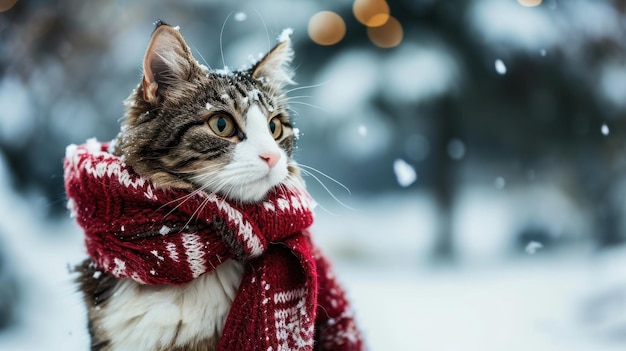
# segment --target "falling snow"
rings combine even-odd
[[[367,131],[368,133],[367,127],[364,125],[359,125],[358,129],[358,133],[359,135],[364,137],[367,136]]]
[[[608,125],[605,123],[603,124],[602,124],[601,128],[601,132],[604,136],[608,136],[610,132]]]
[[[506,186],[506,180],[502,177],[497,177],[494,182],[494,187],[495,185],[496,189],[501,190]]]
[[[495,68],[497,73],[501,75],[503,75],[507,73],[507,68],[504,63],[501,59],[497,59],[495,62]]]
[[[248,16],[247,15],[245,12],[236,12],[234,16],[235,21],[240,22],[242,22],[246,20]]]
[[[528,254],[533,255],[537,252],[537,250],[542,248],[544,246],[540,243],[535,241],[532,241],[528,243],[525,249],[525,250]]]
[[[414,168],[409,164],[405,161],[401,159],[394,160],[393,168],[398,184],[402,187],[407,187],[414,183],[417,179],[417,174]]]
[[[606,288],[608,265],[616,271],[609,275],[609,287],[622,287],[625,251],[605,252],[569,257],[544,255],[546,242],[523,241],[519,251],[523,255],[547,256],[539,260],[506,260],[504,253],[486,264],[470,265],[457,270],[430,271],[414,258],[425,257],[438,224],[430,199],[418,193],[410,195],[411,202],[395,194],[382,199],[352,200],[366,207],[369,215],[353,214],[336,218],[321,211],[317,224],[329,230],[315,230],[314,236],[326,235],[329,251],[337,253],[337,257],[363,326],[373,350],[408,350],[416,348],[447,350],[463,349],[500,350],[618,350],[621,339],[610,333],[613,325],[618,332],[624,320],[603,317],[619,316],[619,308],[593,310],[591,325],[586,325],[584,304],[589,296]],[[84,248],[78,226],[38,224],[33,215],[33,209],[23,205],[7,186],[1,186],[4,201],[11,206],[0,226],[0,247],[10,252],[9,259],[25,287],[20,298],[19,325],[0,331],[0,350],[50,349],[57,345],[68,351],[87,349],[84,312],[71,280],[60,267],[83,258]],[[516,71],[513,58],[517,47],[528,49],[531,57],[546,61],[562,51],[573,58],[580,49],[575,43],[587,35],[603,37],[592,33],[606,31],[609,38],[619,37],[620,31],[611,30],[622,16],[609,14],[610,2],[570,2],[593,4],[606,11],[576,11],[578,20],[566,21],[557,15],[575,11],[569,1],[546,0],[536,11],[522,11],[517,1],[473,1],[464,15],[467,22],[475,22],[477,35],[484,43],[513,48],[504,56],[488,58],[484,67],[493,77],[507,79],[509,66]],[[471,190],[477,184],[468,182],[455,205],[455,242],[463,259],[489,260],[489,243],[506,241],[506,251],[524,221],[515,216],[546,217],[546,221],[580,219],[567,211],[561,215],[543,189],[553,174],[543,168],[527,170],[521,168],[517,174],[487,174],[493,169],[481,169],[478,176],[489,189]],[[353,59],[369,60],[371,56],[360,50],[345,50],[354,53],[339,71],[349,71],[350,63],[358,68],[355,78],[367,80],[365,85],[340,77],[351,90],[326,89],[339,101],[354,92],[350,103],[337,104],[321,99],[316,105],[332,108],[336,105],[353,112],[338,115],[355,116],[359,106],[367,112],[381,82],[388,80],[389,72],[397,72],[386,88],[388,101],[394,103],[400,99],[409,103],[456,86],[455,67],[462,72],[462,52],[456,58],[436,48],[423,48],[407,41],[404,46],[384,56],[384,60],[399,57],[379,72],[363,75],[360,65],[354,65]],[[392,140],[406,159],[392,162],[398,183],[408,186],[418,179],[413,164],[436,157],[436,143],[423,136],[414,135],[402,140]],[[374,145],[388,155],[392,152],[377,140],[383,140],[381,125],[362,119],[344,129],[362,145]],[[444,145],[447,156],[469,171],[479,155],[469,140],[453,139]],[[605,76],[600,74],[601,90],[614,103],[624,101],[619,78],[623,69],[618,63],[615,69],[605,69]],[[510,197],[516,191],[524,192],[515,180],[524,177],[542,190],[525,203]],[[600,121],[601,126],[591,124],[591,134],[603,139],[617,137],[618,127]],[[436,67],[425,72],[430,79],[408,80],[406,65],[397,65],[397,60],[413,64],[413,70]],[[227,61],[246,56],[238,52],[248,38],[244,37],[231,47],[227,40]],[[234,11],[233,20],[240,26],[253,25],[254,13]],[[165,251],[159,254],[175,261],[187,259],[171,242]],[[306,8],[272,27],[303,22]],[[111,61],[122,67],[136,67],[122,45],[123,60]],[[59,231],[42,245],[32,245],[51,230]],[[0,134],[25,135],[24,128],[9,133],[4,123],[0,129]],[[269,4],[266,13],[289,13],[289,7],[273,9]],[[370,245],[376,264],[368,264],[360,258],[367,257]],[[265,32],[252,30],[249,38],[264,39]],[[503,309],[494,307],[497,301],[516,301]],[[70,129],[82,130],[81,138],[94,132],[77,125]],[[418,339],[415,335],[416,326],[428,326]],[[566,32],[579,23],[588,30]],[[382,59],[372,58],[371,67],[381,66]],[[363,233],[384,232],[385,239]],[[338,66],[339,59],[333,58],[327,66]],[[74,144],[68,148],[68,155],[78,151]],[[283,32],[279,40],[288,40],[290,33]],[[315,128],[308,128],[313,145]],[[339,241],[354,232],[355,239]],[[481,323],[474,323],[477,312],[481,314]],[[226,67],[220,73],[230,76],[231,70]],[[42,258],[49,263],[44,267],[37,263]],[[335,164],[329,161],[325,166],[332,171]],[[164,235],[170,228],[160,228],[159,233]],[[563,11],[549,13],[558,5]],[[12,100],[8,108],[21,105]],[[92,277],[103,279],[98,270]],[[323,77],[311,76],[315,80],[326,81]],[[300,131],[294,127],[294,136],[299,137]],[[456,318],[449,318],[449,311],[454,311]],[[225,93],[221,99],[232,102]],[[132,39],[129,48],[137,46]],[[441,335],[456,335],[452,339]]]
[[[465,145],[462,140],[456,139],[452,139],[448,144],[447,149],[449,157],[453,159],[454,160],[460,160],[464,157],[466,150]]]

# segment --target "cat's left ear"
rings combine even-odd
[[[275,89],[279,90],[288,84],[295,84],[292,79],[293,75],[293,71],[290,66],[294,56],[293,50],[291,46],[291,41],[288,36],[283,34],[280,39],[281,41],[252,68],[252,78],[258,80],[263,84],[268,85]]]
[[[178,29],[170,26],[164,22],[158,21],[145,54],[143,66],[144,74],[142,82],[144,95],[144,99],[152,104],[157,104],[164,95],[170,86],[177,85],[190,80],[194,71],[194,60],[188,47]]]

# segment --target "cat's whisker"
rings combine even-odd
[[[260,13],[257,9],[253,9],[253,10],[257,15],[261,22],[264,28],[266,34],[267,40],[267,48],[268,53],[271,48],[271,42],[267,26],[263,18]]]
[[[187,178],[191,180],[200,179],[198,182],[204,184],[204,185],[181,197],[177,199],[170,201],[162,206],[161,207],[171,204],[175,202],[179,202],[167,215],[171,214],[175,210],[191,198],[197,195],[202,192],[206,192],[205,190],[219,180],[214,179],[210,182],[205,182],[204,179],[214,176],[213,171],[219,169],[219,165],[208,165],[198,170],[192,171],[183,171],[178,173],[184,174],[187,173],[200,173]]]
[[[196,178],[199,178],[198,183],[202,184],[201,188],[200,189],[205,192],[210,194],[214,194],[218,192],[224,185],[223,185],[225,181],[222,179],[216,178],[214,177],[208,181],[206,180],[213,174],[203,174],[205,175],[200,175]]]
[[[316,203],[319,208],[330,215],[336,217],[340,216],[340,214],[332,211],[320,203]]]
[[[210,201],[208,197],[207,196],[202,202],[200,207],[196,209],[192,215],[191,214],[190,218],[185,225],[186,227],[192,221],[194,216],[200,212],[208,203]],[[203,192],[207,194],[214,194],[214,192],[210,192],[210,193],[206,191],[208,187],[212,187],[213,184],[218,182],[217,181],[213,181],[213,182],[205,184],[205,185],[198,189],[193,192],[193,193],[197,194],[201,192]],[[218,188],[221,186],[217,186]]]
[[[181,231],[188,227],[191,223],[193,220],[194,216],[198,215],[197,217],[198,219],[199,217],[198,213],[199,214],[202,209],[208,204],[209,199],[207,198],[205,198],[192,214],[185,224],[181,229]]]
[[[229,194],[231,190],[232,184],[229,183],[226,178],[222,179],[215,179],[208,183],[206,183],[202,188],[209,191],[209,187],[211,192],[207,191],[211,194],[219,195],[222,199],[223,203],[226,199],[230,198]]]
[[[196,48],[194,48],[199,57],[202,59],[204,65],[210,69],[210,70],[214,70],[213,69],[203,56],[200,51]]]
[[[224,67],[226,67],[225,58],[224,59],[223,40],[223,36],[225,27],[230,17],[232,16],[233,12],[231,11],[226,18],[221,28],[219,41],[221,57],[222,61]]]
[[[307,103],[299,101],[291,101],[290,104],[298,104],[303,105],[317,109],[326,113],[330,113],[331,112],[323,108],[322,107]]]
[[[338,185],[342,188],[350,195],[352,195],[352,194],[349,188],[339,181],[325,173],[315,168],[301,163],[297,163],[297,166],[302,170],[303,168],[307,170],[316,172],[322,176],[328,179]]]
[[[227,192],[227,197],[224,198],[238,198],[241,196],[233,196],[234,192],[235,194],[235,189],[237,185],[233,184],[232,183],[228,191]],[[239,189],[239,194],[243,194],[244,192],[244,185],[243,183],[238,185]]]
[[[312,88],[320,87],[325,85],[329,83],[327,82],[324,82],[320,83],[311,85],[303,86],[296,87],[285,91],[285,92],[283,93],[288,94],[295,91]]]
[[[176,202],[179,202],[169,211],[163,217],[164,219],[168,216],[170,215],[186,202],[190,200],[192,198],[198,195],[202,190],[201,189],[197,189],[177,199],[169,201],[158,208],[159,209],[161,209],[167,206]]]
[[[353,211],[358,211],[358,210],[346,204],[342,201],[324,184],[316,175],[309,171],[305,169],[301,169],[304,175],[310,176],[316,180],[331,197],[334,200],[343,207]]]
[[[181,233],[188,229],[191,222],[196,212],[195,211],[185,223],[186,224],[182,225],[178,231],[178,233]]]
[[[213,194],[220,195],[221,201],[220,206],[224,206],[227,200],[231,198],[230,191],[231,193],[233,185],[226,182],[227,181],[222,180],[219,182],[215,182],[218,184],[214,186],[212,193]]]
[[[304,186],[297,178],[291,175],[290,174],[287,180],[283,183],[285,184],[281,184],[282,187],[286,187],[290,185],[290,186],[294,188],[299,189],[303,188]],[[334,212],[333,212],[321,204],[320,203],[316,203],[316,205],[320,207],[320,209],[329,214],[333,216],[339,216],[339,214]]]
[[[297,96],[292,96],[285,98],[286,101],[290,103],[296,99],[307,98],[313,98],[313,96],[309,95],[301,95]]]

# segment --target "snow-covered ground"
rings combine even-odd
[[[625,340],[614,339],[608,335],[610,327],[590,324],[606,322],[588,320],[586,308],[591,291],[597,282],[588,264],[576,258],[502,264],[492,268],[449,269],[426,271],[404,267],[341,267],[340,272],[347,283],[364,331],[372,350],[510,350],[514,351],[543,350],[623,350],[626,345]],[[608,320],[613,315],[625,312],[622,308],[600,318]]]
[[[543,350],[594,351],[623,350],[626,344],[626,248],[598,254],[582,243],[550,252],[537,245],[520,249],[519,255],[512,254],[511,242],[520,222],[532,215],[518,208],[530,206],[530,191],[504,194],[483,189],[463,192],[460,198],[455,222],[459,259],[455,264],[442,265],[431,262],[429,252],[435,227],[435,215],[431,201],[421,194],[388,196],[354,201],[354,210],[339,210],[340,216],[322,210],[318,212],[316,231],[318,241],[335,259],[335,266],[351,297],[371,350],[439,350],[514,351]],[[575,236],[573,225],[585,226],[569,216],[580,216],[555,193],[542,189],[543,203],[534,207],[541,214],[550,206],[551,223],[544,223],[549,233],[557,229]],[[538,223],[543,219],[532,216]],[[569,215],[559,211],[570,210]]]
[[[332,215],[319,208],[315,230],[319,242],[333,258],[340,277],[346,287],[371,350],[437,350],[516,351],[541,350],[596,351],[623,350],[626,346],[625,328],[626,324],[626,276],[622,268],[626,262],[626,250],[620,250],[595,256],[588,250],[576,249],[555,253],[539,250],[533,255],[523,254],[515,258],[494,255],[491,259],[477,260],[468,255],[455,265],[433,266],[424,258],[433,228],[433,215],[427,198],[397,195],[380,198],[352,200],[355,210],[339,210],[339,215]],[[70,218],[59,223],[47,223],[29,219],[27,207],[18,197],[5,197],[0,202],[0,213],[12,213],[0,216],[0,227],[6,235],[2,238],[24,289],[19,304],[18,324],[0,334],[0,350],[12,351],[31,350],[88,350],[84,311],[79,295],[75,291],[68,267],[83,259],[82,236]]]
[[[551,186],[519,190],[509,189],[508,180],[494,174],[494,187],[487,189],[463,189],[457,200],[452,226],[455,233],[459,257],[457,263],[445,266],[432,264],[429,257],[437,222],[432,199],[407,187],[400,193],[374,198],[352,198],[348,204],[356,209],[346,209],[327,199],[319,202],[334,215],[319,207],[315,231],[316,239],[332,258],[351,298],[370,350],[557,351],[606,351],[626,349],[626,249],[621,248],[596,254],[580,239],[590,232],[585,210],[573,206],[566,196]],[[362,49],[349,49],[338,56],[309,82],[322,82],[323,91],[313,92],[312,104],[328,112],[301,123],[313,135],[315,128],[326,133],[329,126],[340,132],[329,141],[345,157],[364,159],[382,154],[396,141],[381,110],[372,104],[377,93],[393,104],[416,103],[450,91],[465,75],[462,59],[443,43],[423,39],[411,43],[408,29],[405,44],[381,56]],[[0,247],[20,285],[17,321],[12,328],[0,331],[0,351],[45,350],[81,351],[88,349],[85,312],[68,270],[85,256],[80,232],[71,219],[52,223],[39,219],[37,207],[13,194],[0,154]],[[522,9],[516,1],[475,0],[466,17],[468,28],[498,53],[507,48],[549,57],[563,51],[563,64],[578,68],[590,42],[623,41],[622,18],[607,1],[546,1],[544,8]],[[265,21],[276,28],[293,27],[300,38],[306,38],[305,23],[318,8],[316,1],[276,4],[234,14],[234,22],[223,21],[224,50],[222,59],[235,68],[247,62],[250,53],[266,48]],[[4,109],[0,125],[0,139],[18,144],[35,123],[30,87],[6,76],[0,84],[0,104]],[[71,122],[53,124],[54,132],[74,141],[96,132],[95,111],[69,94],[61,101],[44,94],[42,98],[55,100],[51,119]],[[137,24],[116,35],[112,60],[118,72],[135,72],[145,46],[136,45],[146,39],[146,21],[129,21]],[[625,105],[624,64],[618,59],[590,71],[590,80],[607,102],[618,107]],[[514,253],[513,237],[530,225],[557,239],[566,236],[582,244],[562,250],[549,250],[538,242]],[[209,43],[205,23],[185,24],[185,34],[192,46]],[[410,164],[400,159],[393,166],[400,185],[408,187],[419,179]],[[160,6],[151,9],[138,5],[135,10],[123,8],[122,18],[162,18]],[[38,81],[58,82],[63,71],[57,65],[41,66]],[[514,69],[511,60],[494,57],[494,71],[503,76]],[[464,159],[466,145],[458,138],[449,150],[453,160]],[[247,39],[231,38],[244,30],[234,30],[247,19],[251,34]],[[421,160],[428,154],[428,147],[414,148],[412,161]],[[118,81],[103,85],[106,97],[120,89]],[[105,16],[88,15],[89,19],[103,21],[119,12],[111,12]],[[427,139],[416,134],[415,144],[429,145]],[[610,135],[609,125],[602,124],[602,135]],[[184,18],[184,12],[177,12],[170,16]]]

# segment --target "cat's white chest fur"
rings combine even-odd
[[[190,283],[182,286],[147,286],[138,284],[130,279],[121,281],[117,286],[113,295],[101,311],[99,327],[104,329],[115,351],[132,351],[151,350],[188,345],[204,340],[217,339],[222,333],[225,321],[240,283],[244,267],[238,262],[228,259],[212,272],[201,276]]]

